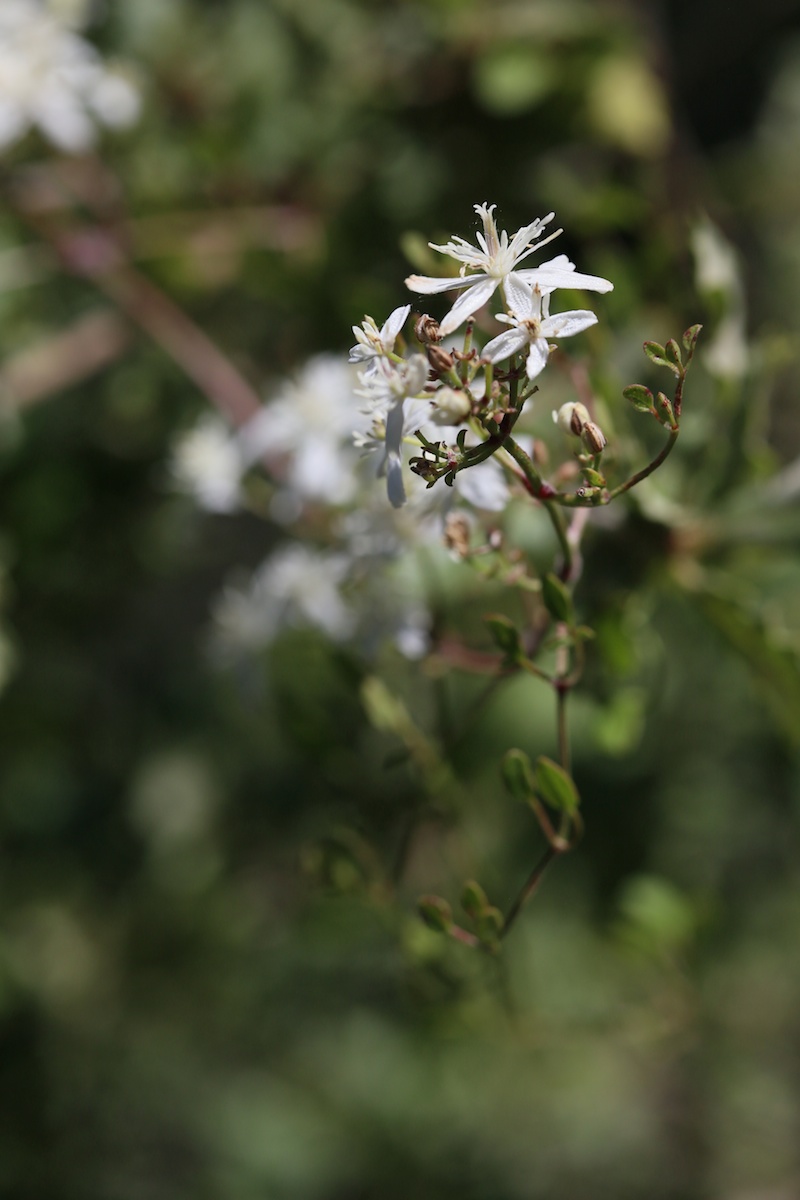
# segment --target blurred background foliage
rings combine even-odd
[[[137,128],[104,142],[105,175],[87,159],[59,166],[34,134],[4,156],[0,223],[0,350],[3,585],[0,990],[0,1193],[10,1199],[267,1200],[639,1200],[790,1200],[800,1194],[800,759],[800,512],[800,324],[800,4],[578,0],[108,0],[92,33],[99,47],[136,68],[145,108]],[[590,352],[606,426],[625,446],[640,428],[619,397],[625,383],[653,382],[639,346],[705,323],[680,446],[667,470],[590,530],[581,613],[599,631],[572,718],[587,834],[526,911],[497,962],[436,937],[414,915],[421,890],[453,895],[475,874],[496,903],[507,906],[540,850],[534,822],[501,791],[497,762],[509,745],[552,751],[555,717],[536,680],[508,679],[475,717],[482,681],[386,651],[377,665],[296,630],[244,667],[221,670],[208,657],[209,605],[228,575],[261,559],[277,534],[256,517],[203,515],[169,484],[170,445],[209,403],[159,341],[159,323],[112,295],[93,274],[90,239],[73,260],[58,254],[19,196],[47,193],[58,171],[63,221],[124,208],[129,259],[222,346],[262,396],[315,352],[347,348],[352,323],[402,304],[407,265],[426,266],[425,242],[472,230],[472,203],[495,201],[508,230],[554,208],[578,268],[614,279]],[[446,573],[432,594],[441,618],[479,634],[486,595]],[[534,556],[544,531],[519,529]]]

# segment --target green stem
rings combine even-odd
[[[522,470],[532,490],[545,508],[550,519],[559,542],[563,558],[561,577],[565,582],[572,574],[574,559],[573,550],[568,537],[566,522],[559,506],[553,499],[542,495],[543,480],[531,458],[509,434],[504,441],[504,447]]]
[[[557,701],[557,719],[559,752],[560,764],[568,774],[571,769],[569,735],[567,716],[567,698],[569,694],[569,686],[563,678],[557,681],[555,686]]]
[[[646,467],[609,492],[603,503],[609,502],[638,484],[655,471],[667,458],[676,444],[679,432],[679,428],[675,428],[670,431],[669,439],[662,450]]]
[[[522,908],[538,889],[544,874],[551,862],[569,847],[556,841],[549,843],[543,854],[533,869],[525,884],[510,908],[505,918],[500,934],[501,939],[506,936],[515,922]]]

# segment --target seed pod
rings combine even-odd
[[[605,436],[599,426],[593,422],[589,421],[583,427],[581,434],[584,445],[589,452],[594,455],[601,454],[607,443]]]
[[[416,320],[414,326],[414,331],[417,338],[424,345],[439,342],[441,339],[439,324],[434,318],[427,314],[422,314]]]
[[[454,363],[453,356],[436,344],[430,344],[426,346],[426,352],[430,365],[437,374],[441,374],[449,372],[453,367]]]

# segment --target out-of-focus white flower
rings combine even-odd
[[[500,314],[497,319],[507,323],[512,327],[490,341],[483,349],[483,357],[494,363],[505,359],[527,347],[526,373],[530,379],[536,378],[546,366],[549,353],[548,338],[572,336],[598,322],[596,315],[589,310],[573,310],[549,316],[549,295],[542,293],[538,286],[531,287],[520,278],[511,276],[506,285],[510,315]]]
[[[284,512],[310,501],[338,505],[353,500],[358,487],[357,468],[358,456],[353,444],[353,428],[360,423],[363,432],[369,427],[369,419],[354,412],[353,396],[357,373],[335,356],[321,355],[309,360],[294,379],[285,383],[277,396],[258,413],[239,434],[247,462],[265,461],[284,490],[275,513],[276,519]]]
[[[241,497],[241,481],[245,468],[240,445],[223,421],[215,415],[211,414],[202,418],[195,427],[184,434],[175,445],[170,466],[172,475],[179,488],[193,496],[197,503],[208,511],[222,513],[231,512],[238,508]]]
[[[140,105],[138,92],[125,76],[106,68],[95,48],[75,31],[76,14],[39,0],[3,0],[0,4],[0,149],[9,146],[35,127],[60,150],[73,153],[87,150],[95,141],[95,121],[113,128],[130,126],[138,117]]]
[[[220,652],[231,654],[257,649],[271,643],[284,627],[310,626],[318,628],[334,641],[341,641],[350,636],[354,628],[354,613],[341,594],[341,587],[352,564],[346,555],[318,550],[300,543],[286,543],[265,560],[244,586],[230,585],[224,589],[214,608],[215,641]]]
[[[705,218],[697,223],[691,231],[691,243],[695,261],[695,278],[698,289],[703,293],[722,292],[728,297],[738,297],[742,290],[741,270],[734,249],[721,232],[709,219]]]
[[[494,216],[495,205],[474,206],[483,224],[483,233],[477,233],[477,247],[458,236],[443,245],[430,244],[433,249],[457,259],[462,265],[459,276],[442,278],[414,275],[406,279],[406,285],[413,291],[424,294],[432,294],[458,289],[465,290],[440,325],[440,336],[447,336],[488,301],[501,283],[505,284],[517,271],[519,263],[561,233],[560,229],[546,237],[542,236],[544,228],[555,217],[553,212],[520,228],[510,239],[506,231],[498,232]],[[564,254],[533,269],[526,268],[520,273],[531,286],[538,285],[541,292],[546,293],[561,287],[582,288],[603,292],[612,290],[613,286],[609,281],[598,277],[576,273],[574,266]],[[478,270],[476,274],[465,274],[468,267]]]
[[[366,316],[361,326],[352,326],[357,344],[351,348],[348,362],[364,367],[368,374],[376,368],[378,359],[392,353],[397,338],[410,312],[410,304],[395,309],[380,329],[372,317]]]
[[[735,250],[715,225],[705,217],[692,231],[692,247],[695,258],[695,275],[698,291],[723,297],[724,312],[705,351],[704,362],[709,372],[717,378],[728,379],[741,378],[748,370],[750,362],[746,325],[745,290],[740,267]]]
[[[384,410],[384,454],[379,464],[378,475],[387,479],[387,492],[392,507],[399,508],[407,501],[402,475],[402,444],[405,434],[405,418],[404,405],[407,400],[418,398],[428,379],[429,366],[425,356],[414,354],[396,366],[384,359],[378,360],[374,372],[360,374],[361,387],[357,393],[366,399],[372,410]]]

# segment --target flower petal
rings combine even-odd
[[[397,308],[389,315],[380,332],[380,339],[383,346],[387,351],[392,351],[395,341],[407,318],[410,312],[410,305],[405,305]]]
[[[412,275],[406,278],[405,283],[409,289],[420,294],[434,294],[454,289],[469,287],[486,276],[482,275],[446,277],[431,277]]]
[[[530,317],[539,315],[538,308],[534,303],[534,297],[532,287],[516,272],[509,275],[504,283],[504,287],[508,308],[514,315],[523,320]]]
[[[403,478],[401,461],[397,455],[389,453],[387,457],[385,472],[387,483],[387,493],[389,501],[394,508],[401,508],[406,502],[406,495]]]
[[[543,320],[540,327],[543,337],[567,337],[572,336],[597,323],[598,318],[593,312],[586,310],[572,310],[556,314]]]
[[[528,338],[525,329],[515,327],[504,331],[492,340],[483,348],[482,356],[493,363],[497,362],[509,357],[520,350],[527,344]]]
[[[539,286],[542,291],[551,291],[557,288],[566,288],[591,290],[603,293],[613,290],[614,284],[601,277],[580,273],[562,266],[543,265],[536,268],[522,270],[516,273],[521,276],[530,286]]]
[[[533,379],[537,377],[547,364],[549,353],[549,347],[545,338],[538,338],[531,342],[528,357],[526,363],[526,372],[529,379]]]
[[[475,282],[473,286],[458,299],[453,307],[440,324],[440,333],[442,337],[447,336],[486,303],[495,291],[501,280],[487,276],[474,276]]]

